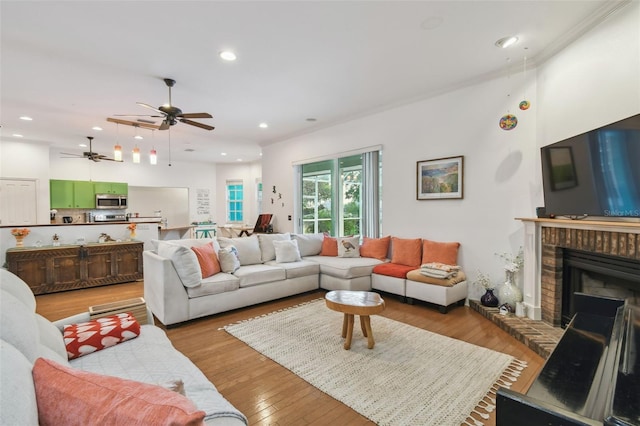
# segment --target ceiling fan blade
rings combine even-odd
[[[157,115],[139,114],[114,114],[115,117],[146,117],[159,118],[163,118],[164,116]]]
[[[71,156],[69,157],[61,157],[64,158],[82,158],[85,156],[83,155],[71,153],[60,152],[60,154],[65,155]]]
[[[155,107],[152,106],[141,102],[137,102],[137,104],[144,107],[155,111],[161,114],[165,114],[163,112]]]
[[[160,126],[159,126],[158,130],[168,130],[170,127],[170,125],[167,120],[164,120]]]
[[[177,117],[181,117],[186,119],[195,118],[213,118],[211,114],[202,112],[204,113],[182,113],[177,115]]]
[[[160,126],[155,125],[143,122],[135,121],[131,121],[119,119],[108,117],[107,120],[109,122],[137,127],[145,128],[155,130],[159,130]]]
[[[216,128],[212,126],[186,119],[179,119],[180,122],[194,126],[207,130],[213,130]]]

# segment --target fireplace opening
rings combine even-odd
[[[625,258],[569,249],[563,249],[562,299],[561,324],[564,329],[575,313],[574,300],[574,293],[579,292],[587,294],[628,300],[635,305],[640,305],[640,261]]]

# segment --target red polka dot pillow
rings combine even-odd
[[[117,344],[136,337],[140,334],[140,325],[130,312],[118,314],[93,320],[87,322],[64,326],[64,337],[68,358],[73,359]]]

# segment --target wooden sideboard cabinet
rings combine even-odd
[[[14,248],[7,250],[6,257],[9,271],[17,275],[27,283],[36,295],[134,281],[143,278],[142,242],[126,242],[97,244],[60,246]]]

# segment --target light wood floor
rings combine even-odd
[[[366,425],[372,423],[348,407],[318,390],[284,368],[245,345],[219,328],[229,324],[303,302],[323,297],[324,291],[318,291],[196,320],[168,329],[167,333],[176,348],[192,360],[215,385],[224,397],[247,416],[251,425]],[[402,303],[390,295],[383,295],[387,306],[383,316],[434,332],[508,354],[530,363],[512,389],[525,393],[542,367],[543,359],[478,313],[466,307],[455,307],[446,315],[440,314],[436,308],[423,304],[410,305]],[[37,296],[37,312],[51,320],[55,320],[87,310],[87,306],[143,296],[143,286],[141,282],[137,282]],[[495,425],[495,415],[488,420],[481,420],[486,426]]]

